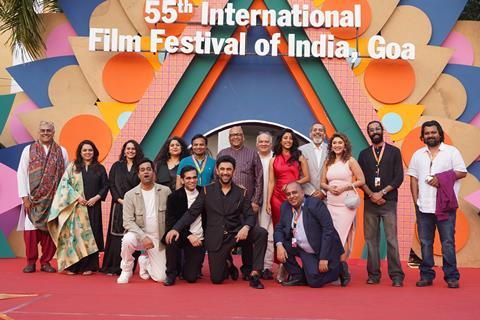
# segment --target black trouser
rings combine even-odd
[[[283,244],[288,256],[287,261],[283,264],[289,275],[291,280],[305,280],[310,287],[317,288],[338,279],[340,274],[340,255],[333,256],[328,261],[328,272],[320,272],[319,267],[319,258],[315,254],[306,252],[298,247],[293,248],[290,242],[284,240]],[[303,268],[297,263],[296,256],[300,257]]]
[[[252,269],[260,273],[263,270],[264,258],[267,246],[267,238],[268,234],[266,230],[260,227],[256,226],[250,230],[246,239],[237,243],[235,237],[236,233],[231,233],[227,235],[220,248],[215,251],[208,251],[208,257],[210,272],[210,276],[212,283],[218,284],[223,282],[228,275],[227,260],[230,256],[231,251],[235,245],[241,246],[243,250],[243,246],[252,246],[253,248],[252,259],[253,257]]]
[[[200,273],[205,254],[205,249],[203,246],[197,247],[193,247],[188,239],[184,238],[167,245],[166,250],[166,275],[171,279],[175,279],[178,274],[182,273],[183,279],[191,283],[196,281]],[[184,253],[183,270],[178,270],[178,266],[181,265],[178,260],[182,257],[181,253],[182,248]]]

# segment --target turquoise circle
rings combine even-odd
[[[123,127],[127,122],[132,113],[133,112],[127,111],[122,113],[121,113],[117,120],[117,124],[120,129],[124,128]]]
[[[403,121],[400,115],[396,113],[392,112],[385,114],[383,118],[382,119],[383,126],[385,127],[385,130],[391,134],[393,134],[397,133],[402,129],[403,125]]]

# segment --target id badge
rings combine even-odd
[[[374,182],[374,186],[376,187],[380,187],[381,185],[381,181],[380,177],[375,177]]]
[[[293,248],[297,247],[297,240],[294,236],[292,239],[292,246]]]

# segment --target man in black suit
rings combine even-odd
[[[277,252],[277,259],[282,262],[290,277],[289,281],[281,283],[285,286],[303,285],[307,284],[311,287],[319,287],[338,279],[340,275],[340,256],[344,251],[338,234],[334,227],[330,214],[325,204],[319,199],[312,197],[305,198],[301,185],[296,182],[292,182],[287,185],[285,192],[288,200],[282,203],[280,221],[275,227],[274,236]],[[299,256],[302,261],[303,269],[296,260],[295,256]]]
[[[210,271],[210,277],[213,284],[221,284],[227,277],[229,268],[227,260],[234,245],[253,245],[253,270],[250,275],[250,286],[257,289],[263,289],[264,287],[260,280],[260,274],[263,268],[263,264],[267,243],[267,231],[260,227],[256,226],[256,217],[252,210],[250,200],[246,196],[246,190],[236,185],[232,181],[236,163],[234,158],[228,155],[217,158],[216,171],[219,181],[203,188],[195,201],[186,213],[167,234],[165,242],[170,243],[179,238],[180,232],[188,226],[203,212],[206,220],[204,233],[205,237],[205,246],[208,251],[208,256]]]
[[[178,240],[167,245],[166,250],[166,256],[167,260],[166,267],[166,279],[163,285],[168,286],[174,285],[177,275],[182,273],[183,279],[190,283],[196,282],[198,277],[205,254],[205,250],[203,244],[204,239],[202,221],[202,217],[198,216],[194,222],[187,228],[182,231]],[[173,227],[193,203],[196,199],[199,193],[197,186],[198,176],[196,169],[192,166],[187,165],[180,170],[180,180],[183,186],[172,193],[167,200],[166,223],[166,230],[170,231]],[[181,258],[181,251],[183,248],[184,256],[183,270],[179,270],[179,258]]]

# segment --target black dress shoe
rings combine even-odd
[[[370,285],[379,284],[380,282],[380,280],[378,279],[368,278],[366,282],[366,283]]]
[[[32,265],[27,265],[23,270],[24,273],[32,273],[36,271],[36,267],[35,264],[30,264]]]
[[[171,277],[166,277],[166,279],[165,279],[163,284],[165,285],[163,286],[173,286],[175,283],[175,279],[169,278]]]
[[[447,283],[448,288],[459,288],[459,281],[455,279],[451,279],[453,280],[448,280]]]
[[[403,282],[402,280],[398,280],[396,279],[392,281],[392,286],[395,287],[403,287]]]
[[[306,282],[302,279],[294,279],[289,281],[283,282],[280,284],[283,286],[305,286],[306,284]]]
[[[419,287],[421,287],[432,286],[433,282],[432,280],[420,279],[420,280],[416,282],[416,286]]]
[[[264,289],[264,285],[261,283],[259,275],[255,275],[253,276],[249,276],[249,286],[256,289]]]
[[[48,263],[41,265],[40,271],[50,273],[54,273],[57,271]]]
[[[271,270],[270,269],[266,269],[264,270],[263,270],[262,274],[262,278],[265,280],[273,280],[273,274]]]

